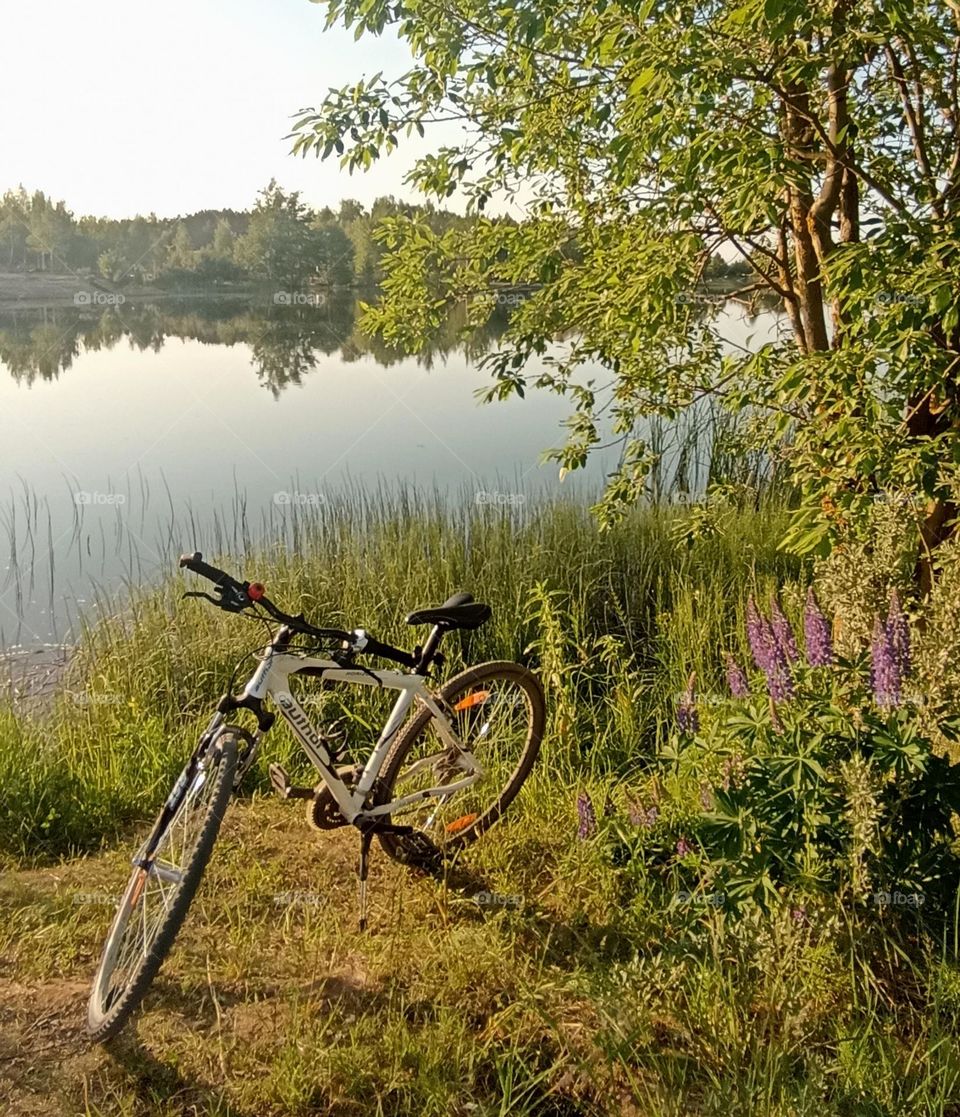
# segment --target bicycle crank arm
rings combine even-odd
[[[271,784],[280,797],[286,799],[312,799],[315,795],[314,788],[296,786],[292,785],[284,768],[276,763],[271,763],[269,767],[269,776]]]

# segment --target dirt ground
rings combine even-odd
[[[269,798],[233,804],[190,915],[141,1010],[109,1046],[91,1046],[85,1035],[86,1003],[106,928],[129,867],[129,850],[119,848],[57,864],[0,872],[0,1114],[4,1117],[67,1117],[114,1114],[253,1117],[287,1111],[274,1100],[285,1085],[263,1085],[282,1060],[291,1032],[320,1019],[324,1030],[347,1029],[361,1016],[382,1011],[382,983],[370,971],[369,951],[397,950],[405,936],[397,926],[418,908],[417,923],[436,903],[438,882],[394,865],[379,851],[371,860],[369,938],[358,937],[355,870],[356,842],[352,831],[317,833],[307,828],[302,811]],[[316,1110],[354,1115],[354,1107]]]

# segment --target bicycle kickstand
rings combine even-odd
[[[358,871],[358,886],[359,932],[365,931],[367,923],[366,913],[367,909],[367,883],[369,852],[373,834],[369,832],[362,832],[360,839],[360,851]]]

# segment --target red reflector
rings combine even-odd
[[[453,710],[457,712],[461,712],[486,701],[490,696],[490,692],[485,690],[478,690],[460,700],[453,706]]]
[[[460,817],[445,826],[445,833],[450,834],[455,834],[465,829],[473,823],[479,816],[475,813],[471,813]]]
[[[247,590],[248,597],[254,601],[260,600],[265,594],[265,588],[263,584],[255,582],[249,584]]]

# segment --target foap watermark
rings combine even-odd
[[[75,505],[112,506],[123,506],[126,502],[126,495],[122,493],[107,493],[95,491],[80,490],[74,494],[74,501]]]
[[[911,293],[892,291],[879,292],[875,300],[882,305],[901,305],[918,306],[923,305],[925,301],[921,296]]]
[[[522,904],[522,897],[518,894],[503,894],[495,892],[482,891],[475,894],[472,898],[473,902],[479,906],[490,907],[506,907],[519,908]]]
[[[320,893],[303,891],[288,891],[274,894],[272,898],[275,907],[319,907],[323,902],[323,898]]]
[[[692,305],[709,304],[716,301],[716,297],[709,294],[693,291],[681,291],[675,297],[675,303],[682,305]]]
[[[105,706],[115,706],[123,704],[124,700],[122,695],[108,692],[102,693],[78,692],[68,692],[70,699],[75,705],[84,707]]]
[[[520,507],[526,502],[526,497],[523,493],[480,490],[475,494],[474,503],[479,506],[488,505],[502,507]]]
[[[530,296],[528,292],[520,291],[502,291],[496,293],[495,300],[497,304],[510,307],[516,307],[521,305],[527,301]]]
[[[703,893],[699,892],[680,891],[676,893],[675,900],[678,906],[712,907],[717,908],[722,906],[724,902],[724,895],[720,892]]]
[[[274,505],[283,506],[316,507],[326,504],[326,497],[321,493],[314,492],[284,491],[275,492],[272,497]]]
[[[301,292],[278,291],[273,293],[273,305],[288,306],[325,306],[328,298],[324,292]]]
[[[919,908],[925,903],[925,895],[919,892],[879,891],[874,893],[872,899],[875,906],[882,907],[894,906]]]
[[[75,905],[103,906],[116,907],[119,898],[106,892],[77,892],[72,895],[72,903]]]
[[[92,291],[79,291],[74,294],[73,299],[74,306],[116,306],[123,305],[126,301],[125,295],[118,292],[109,292],[94,290]]]

